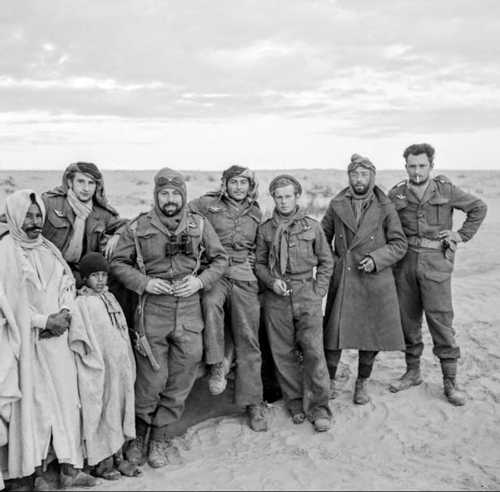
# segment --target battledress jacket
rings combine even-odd
[[[407,242],[395,207],[381,189],[375,186],[373,192],[373,197],[357,226],[347,188],[332,199],[321,223],[329,244],[334,240],[334,271],[327,299],[324,328],[325,348],[331,349],[388,350],[403,350],[405,345],[402,331],[396,287],[391,266],[401,259],[407,251]],[[370,256],[375,264],[375,271],[368,273],[358,269],[358,263],[366,256]]]

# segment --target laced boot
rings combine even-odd
[[[329,399],[336,399],[338,395],[338,393],[336,385],[336,380],[334,379],[330,379],[329,396],[328,394]]]
[[[370,402],[371,399],[368,393],[367,388],[367,378],[358,378],[355,383],[355,389],[353,399],[353,403],[360,405],[364,405]]]
[[[410,388],[410,387],[419,385],[423,382],[420,370],[420,366],[416,366],[412,367],[408,367],[406,371],[402,377],[392,383],[389,387],[390,391],[394,393]]]
[[[466,394],[457,387],[455,379],[446,377],[443,380],[444,393],[446,397],[450,403],[456,406],[461,406],[465,405],[466,401]]]
[[[258,432],[264,432],[268,430],[267,422],[264,411],[263,405],[259,404],[253,404],[247,406],[247,413],[249,422],[249,426],[253,431]]]
[[[161,439],[157,440],[152,438],[149,443],[148,462],[149,466],[153,468],[158,468],[166,466],[168,464],[167,449],[169,444],[167,440]]]
[[[210,375],[208,383],[209,391],[212,395],[218,395],[224,392],[226,388],[227,384],[224,362],[220,362],[212,365],[210,371]]]
[[[147,448],[150,426],[140,419],[136,419],[136,438],[130,442],[125,452],[125,458],[130,463],[141,466],[146,462],[147,456]]]

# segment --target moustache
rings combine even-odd
[[[163,208],[170,206],[178,207],[180,205],[174,202],[166,202],[163,206]]]
[[[41,232],[42,230],[42,228],[37,226],[34,226],[26,228],[26,232],[37,231]]]

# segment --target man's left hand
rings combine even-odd
[[[373,272],[375,268],[375,264],[372,258],[368,256],[361,260],[358,266],[358,269],[363,271],[367,273]]]
[[[438,235],[439,239],[440,239],[447,242],[453,242],[458,243],[462,242],[462,239],[459,233],[451,230],[441,230]]]
[[[192,275],[189,275],[183,279],[175,285],[173,291],[173,295],[179,297],[188,297],[194,294],[203,288],[203,283],[199,278]]]
[[[120,237],[119,233],[114,235],[110,237],[107,235],[104,236],[105,240],[103,239],[101,242],[101,248],[106,259],[109,261],[111,260],[111,257]]]

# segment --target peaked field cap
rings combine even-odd
[[[300,183],[294,176],[287,174],[280,174],[271,180],[269,187],[269,193],[272,195],[277,188],[290,185],[294,186],[298,194],[301,195],[302,193],[302,187]]]

